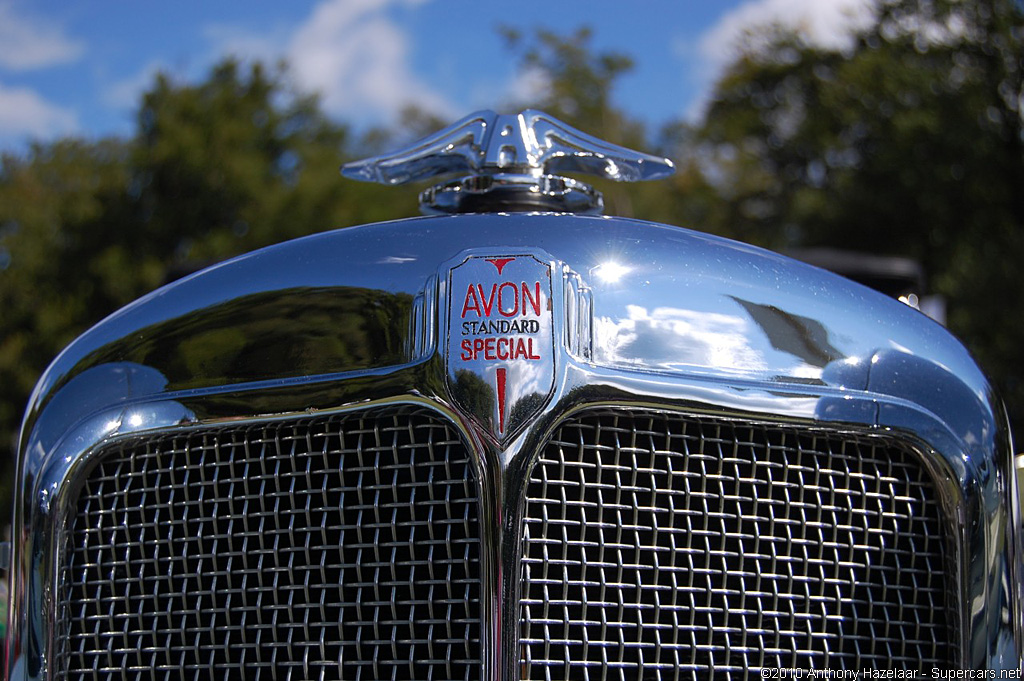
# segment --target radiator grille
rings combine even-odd
[[[62,665],[71,679],[477,679],[480,675],[480,556],[477,489],[464,444],[432,411],[392,408],[338,416],[167,435],[120,445],[102,453],[80,494],[71,527],[65,572],[67,633]]]
[[[759,668],[841,669],[953,667],[952,610],[947,610],[945,543],[939,509],[926,475],[910,452],[883,440],[664,414],[606,411],[563,423],[543,452],[529,482],[525,512],[521,634],[524,679],[613,679],[760,678]]]

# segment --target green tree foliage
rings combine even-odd
[[[245,74],[233,60],[216,67],[207,80],[197,85],[175,85],[162,75],[143,99],[131,167],[139,186],[141,230],[148,242],[161,252],[188,262],[212,261],[289,238],[346,225],[395,216],[398,208],[414,209],[414,203],[395,207],[395,199],[372,201],[375,188],[339,181],[338,167],[346,158],[347,129],[325,119],[315,98],[290,93],[284,71],[269,73],[261,64],[252,65]]]
[[[0,450],[4,462],[9,460],[16,428],[28,396],[43,367],[86,326],[160,281],[163,269],[140,257],[130,231],[133,220],[133,202],[129,194],[128,145],[113,140],[92,144],[69,139],[45,147],[35,147],[24,161],[6,155],[0,162],[0,309],[4,310],[0,318]]]
[[[168,280],[201,266],[274,242],[332,228],[414,214],[415,196],[403,197],[383,187],[342,182],[337,167],[346,159],[347,129],[325,119],[316,100],[290,92],[285,71],[225,61],[200,84],[177,84],[160,75],[141,103],[137,132],[131,139],[94,142],[70,139],[33,147],[24,159],[5,154],[0,161],[0,322],[0,461],[9,462],[22,410],[38,375],[69,341],[104,316]],[[0,509],[6,511],[8,490],[0,488]],[[12,475],[0,476],[8,484]]]
[[[698,146],[711,162],[722,199],[713,227],[724,233],[778,248],[821,245],[913,257],[925,266],[932,290],[947,297],[950,328],[964,339],[982,363],[1010,395],[1018,423],[1024,424],[1024,387],[1018,349],[1024,345],[1024,326],[1003,321],[1024,314],[1024,289],[1013,274],[1024,258],[1024,159],[1021,111],[1024,14],[1013,0],[889,0],[880,4],[876,22],[858,35],[847,51],[824,50],[808,44],[798,35],[773,29],[754,42],[760,47],[738,59],[719,83],[699,133]]]

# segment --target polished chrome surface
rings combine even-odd
[[[830,431],[639,410],[587,410],[561,424],[537,461],[526,492],[521,627],[525,678],[648,679],[758,678],[758,669],[952,668],[957,663],[955,602],[947,578],[950,541],[938,497],[917,457],[890,440]]]
[[[1018,667],[1021,647],[1013,549],[1017,544],[1008,435],[992,389],[968,354],[943,328],[906,306],[822,271],[755,248],[667,226],[622,219],[546,214],[509,214],[420,218],[317,235],[249,254],[159,290],[112,316],[70,345],[41,379],[26,417],[19,459],[12,600],[12,669],[18,678],[52,678],[57,642],[52,625],[59,619],[61,554],[81,486],[98,452],[126,438],[162,437],[167,431],[217,429],[404,403],[434,409],[465,443],[480,486],[482,653],[485,678],[517,678],[519,673],[520,587],[524,497],[534,461],[561,423],[582,410],[602,406],[778,424],[863,437],[885,436],[921,454],[951,543],[945,579],[957,602],[954,648],[964,667]],[[502,443],[458,406],[449,387],[443,354],[450,301],[448,270],[470,247],[475,255],[540,254],[551,266],[554,385],[546,404],[525,427]]]
[[[588,184],[566,177],[547,175],[537,175],[499,173],[491,175],[478,175],[465,177],[433,186],[421,192],[419,199],[422,213],[429,214],[488,212],[547,211],[584,214],[600,214],[604,209],[603,195]]]
[[[435,355],[435,340],[422,341],[423,327],[437,325],[439,268],[471,245],[475,252],[543,252],[564,267],[564,280],[554,277],[561,327],[571,314],[562,298],[570,285],[585,289],[590,309],[573,323],[591,342],[570,356],[588,366],[677,377],[707,377],[737,385],[812,386],[888,396],[917,402],[946,424],[968,447],[990,443],[997,434],[989,384],[963,347],[937,324],[903,305],[831,274],[760,249],[677,228],[626,219],[538,214],[431,217],[354,228],[308,237],[249,254],[159,290],[120,311],[72,344],[44,375],[31,402],[27,422],[31,427],[49,401],[64,423],[116,404],[153,395],[263,385],[290,379],[323,380],[384,372],[426,361]]]
[[[232,425],[123,440],[97,454],[69,517],[62,590],[60,677],[75,679],[151,679],[151,670],[173,671],[178,678],[271,678],[370,679],[415,678],[480,679],[481,603],[479,497],[468,452],[459,435],[433,412],[403,405],[326,416],[308,417],[257,425]]]
[[[501,115],[485,109],[471,114],[444,129],[395,152],[343,165],[341,173],[352,179],[390,184],[397,184],[451,174],[472,173],[455,182],[439,184],[421,194],[421,206],[426,213],[460,213],[487,210],[551,210],[582,213],[599,212],[603,206],[599,192],[578,181],[552,174],[558,172],[581,172],[619,181],[635,181],[663,178],[675,171],[669,159],[649,155],[605,142],[573,128],[540,111],[525,110],[515,115]]]

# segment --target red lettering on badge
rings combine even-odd
[[[479,300],[477,299],[475,290],[473,285],[469,285],[467,290],[464,304],[462,309],[461,316],[464,319],[469,311],[475,311],[478,317],[482,316]]]
[[[490,289],[486,294],[482,284],[468,284],[460,316],[463,320],[472,313],[479,318],[489,318],[493,315],[495,304],[500,315],[506,318],[518,316],[530,316],[541,317],[542,307],[541,282],[528,283],[507,281],[500,284],[492,284]]]
[[[505,317],[513,317],[519,312],[519,290],[517,286],[510,282],[504,282],[498,288],[498,308],[501,315]],[[511,289],[511,293],[507,292]]]
[[[505,426],[505,412],[506,390],[506,368],[498,368],[496,372],[496,381],[498,404],[499,426],[499,433],[503,433]]]
[[[539,281],[534,283],[534,294],[531,296],[528,288],[526,282],[522,282],[522,293],[523,313],[524,317],[527,313],[527,300],[534,311],[534,315],[538,317],[541,315],[541,284]]]
[[[509,263],[514,261],[516,258],[487,258],[486,261],[492,264],[496,267],[498,275],[500,276],[504,267]]]
[[[542,360],[538,351],[533,337],[493,337],[462,339],[460,346],[460,359],[464,361],[474,361],[478,359],[506,361],[513,360]]]

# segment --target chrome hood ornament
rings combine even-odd
[[[585,183],[555,173],[582,172],[617,181],[634,181],[660,179],[673,174],[675,165],[668,159],[649,155],[605,142],[575,129],[540,111],[528,109],[514,115],[502,115],[489,110],[476,112],[439,131],[395,152],[345,164],[341,173],[348,178],[392,185],[447,175],[465,174],[460,178],[433,186],[420,194],[421,210],[427,214],[486,212],[545,211],[597,214],[604,210],[601,194]]]

